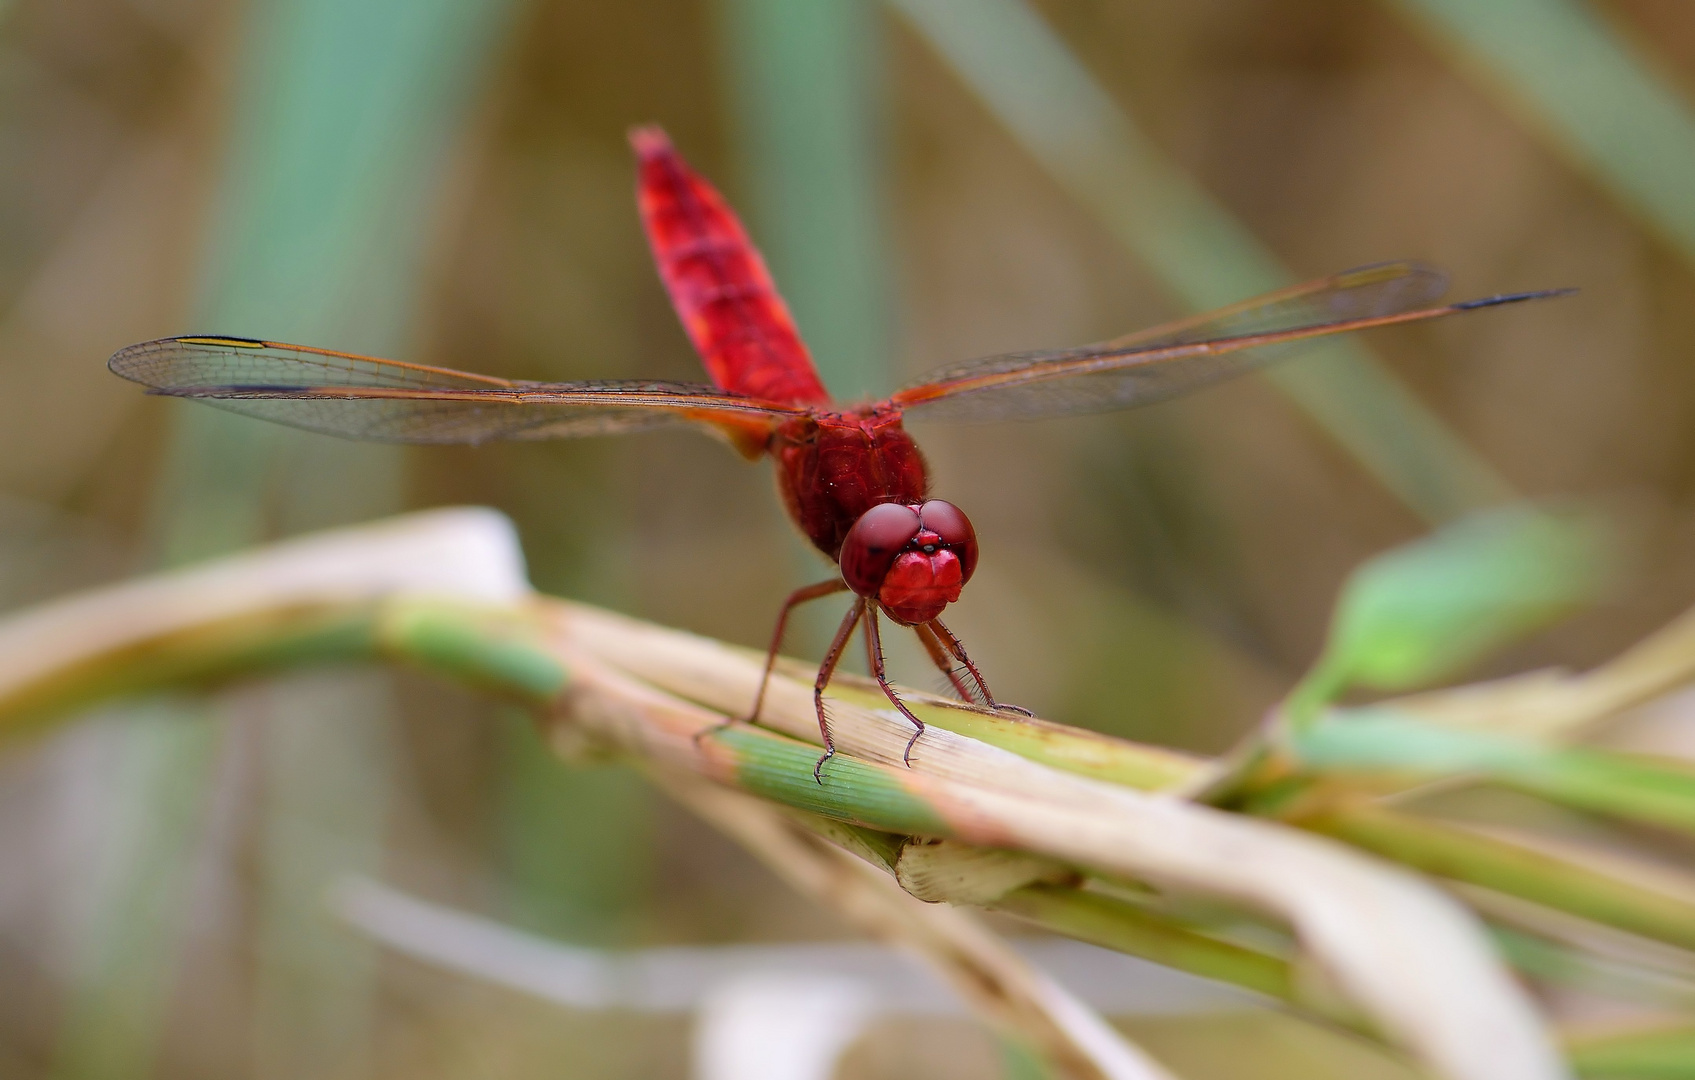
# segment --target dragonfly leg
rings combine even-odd
[[[976,696],[969,694],[964,695],[967,701],[980,700],[991,708],[996,707],[996,702],[980,671],[967,655],[960,640],[937,619],[933,619],[922,627],[935,635],[937,641],[946,651],[969,675],[979,694]]]
[[[980,695],[974,694],[961,675],[960,667],[949,654],[932,628],[927,624],[920,624],[912,627],[935,665],[947,678],[960,699],[967,702],[980,702]]]
[[[1027,716],[1033,715],[1029,710],[1019,706],[1000,703],[995,700],[980,671],[967,655],[960,640],[937,619],[933,619],[923,627],[933,632],[949,654],[962,665],[981,694],[981,702],[996,710],[1015,712]],[[968,701],[975,700],[970,694],[962,695]],[[948,670],[952,679],[954,675],[949,664]]]
[[[862,598],[856,598],[853,605],[844,618],[822,662],[815,681],[814,699],[815,707],[825,751],[816,764],[814,770],[815,780],[822,786],[821,770],[823,766],[836,752],[829,728],[824,705],[823,694],[854,630],[862,615],[867,609],[867,602]]]
[[[910,768],[910,751],[925,728],[923,721],[913,714],[896,692],[886,676],[875,604],[866,604],[866,635],[873,672],[879,684],[892,703],[913,725],[915,729],[903,752],[903,760]]]
[[[794,608],[805,602],[845,590],[847,585],[838,578],[797,589],[787,598],[781,609],[767,654],[766,662],[751,713],[746,719],[747,723],[756,724],[762,707],[763,698],[781,648],[790,614]],[[714,735],[733,724],[733,719],[727,718],[695,733],[693,740],[697,745],[704,739]]]
[[[847,586],[843,579],[837,578],[800,588],[791,593],[781,608],[768,651],[765,667],[748,722],[757,723],[766,689],[782,645],[788,620],[793,609],[803,603],[846,590]]]

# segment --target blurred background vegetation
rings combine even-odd
[[[14,0],[0,4],[0,602],[9,607],[287,534],[433,504],[486,503],[518,521],[536,586],[738,642],[762,645],[782,595],[819,572],[783,520],[768,473],[685,433],[587,443],[406,450],[339,443],[142,396],[102,366],[121,344],[191,330],[274,337],[524,378],[700,377],[639,233],[625,128],[657,121],[745,213],[831,384],[844,398],[874,394],[957,358],[1100,339],[1291,281],[1381,259],[1416,256],[1449,267],[1461,295],[1576,284],[1574,300],[1377,334],[1282,369],[1137,414],[986,428],[919,428],[942,495],[969,509],[983,538],[983,567],[952,621],[1003,697],[1065,722],[1204,751],[1222,749],[1288,687],[1316,654],[1338,582],[1359,560],[1462,512],[1519,495],[1596,497],[1629,529],[1635,570],[1606,605],[1493,661],[1492,672],[1602,660],[1695,598],[1695,119],[1695,12],[1672,0],[1205,0],[812,0],[628,0]],[[325,884],[354,870],[569,941],[600,945],[814,939],[843,931],[623,770],[556,765],[519,717],[421,681],[353,671],[297,677],[199,700],[108,710],[60,736],[0,756],[0,1075],[23,1077],[683,1076],[684,1021],[568,1013],[380,955],[320,914]],[[1287,1021],[1258,1017],[1136,1021],[1133,1029],[1188,1076],[1364,1076],[1360,1050]],[[979,1075],[997,1059],[968,1024],[889,1025],[850,1065],[865,1077]],[[904,677],[930,685],[911,652],[896,652]]]

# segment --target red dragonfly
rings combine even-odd
[[[638,165],[638,205],[659,273],[713,384],[615,380],[550,383],[515,380],[269,341],[216,335],[189,335],[131,345],[112,356],[109,369],[160,394],[199,399],[232,411],[343,437],[406,443],[459,443],[599,435],[686,423],[720,436],[748,458],[772,457],[786,511],[808,540],[839,567],[838,576],[794,591],[781,608],[751,720],[755,720],[793,607],[844,590],[855,596],[816,674],[814,700],[825,749],[814,775],[835,752],[822,695],[854,631],[862,621],[872,671],[890,700],[915,728],[906,755],[924,728],[885,676],[879,616],[912,629],[963,701],[1000,709],[980,671],[938,616],[958,597],[977,565],[978,545],[971,522],[956,505],[931,497],[924,456],[902,426],[905,415],[966,420],[1029,418],[1099,412],[1161,401],[1254,368],[1314,338],[1562,294],[1563,290],[1510,294],[1433,307],[1446,284],[1440,271],[1409,261],[1366,267],[1283,290],[1229,308],[1107,342],[1064,350],[996,356],[943,368],[877,402],[848,405],[833,402],[760,255],[720,194],[684,162],[661,129],[648,126],[630,134]]]

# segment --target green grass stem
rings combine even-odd
[[[1567,1050],[1570,1063],[1580,1075],[1593,1080],[1688,1080],[1695,1075],[1695,1027],[1677,1027],[1587,1039],[1569,1044]]]
[[[1195,975],[1240,987],[1282,1001],[1299,1004],[1298,988],[1289,963],[1285,959],[1206,936],[1119,899],[1070,886],[1039,884],[1016,889],[991,905],[992,909],[1016,916],[1045,929]]]
[[[1301,769],[1366,783],[1405,782],[1471,776],[1534,794],[1561,805],[1686,833],[1695,833],[1695,769],[1678,761],[1583,748],[1568,749],[1520,737],[1442,727],[1410,720],[1383,708],[1331,713],[1325,721],[1292,737],[1289,746]]]
[[[1470,831],[1408,815],[1355,798],[1341,806],[1295,815],[1290,823],[1331,836],[1429,874],[1489,888],[1669,944],[1695,950],[1695,905],[1673,896],[1647,889],[1569,861]]]

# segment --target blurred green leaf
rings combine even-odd
[[[459,0],[261,0],[243,6],[228,137],[194,322],[246,333],[337,345],[377,353],[401,352],[412,334],[452,152],[504,26],[508,5]],[[375,952],[322,920],[317,910],[325,881],[381,861],[394,751],[387,690],[378,676],[298,681],[244,715],[261,722],[263,817],[255,855],[253,1038],[258,1073],[313,1075],[358,1068],[369,1047]],[[187,403],[179,410],[152,516],[152,544],[160,560],[174,565],[254,542],[273,529],[289,532],[393,512],[404,503],[399,451],[306,436]],[[191,860],[149,860],[118,867],[101,885],[96,935],[116,944],[73,985],[54,1069],[60,1080],[143,1077],[152,1071],[189,929]],[[205,825],[198,817],[160,809],[207,800],[220,727],[195,726],[203,746],[184,746],[186,735],[147,751],[161,762],[145,785],[125,794],[122,816],[156,819],[179,834],[153,843],[191,853]]]
[[[1519,506],[1469,517],[1428,537],[1370,560],[1354,572],[1343,589],[1323,656],[1293,697],[1306,711],[1354,686],[1385,690],[1403,690],[1436,683],[1499,647],[1544,626],[1595,597],[1607,578],[1606,533],[1592,515]]]
[[[1302,766],[1334,773],[1369,772],[1402,774],[1430,779],[1469,773],[1503,775],[1534,768],[1537,761],[1549,752],[1549,747],[1520,737],[1447,728],[1414,720],[1383,706],[1358,709],[1327,711],[1320,720],[1298,734],[1291,744]]]
[[[885,244],[881,110],[881,29],[876,6],[853,0],[816,0],[802,5],[780,0],[726,0],[720,5],[733,131],[748,190],[748,212],[757,239],[812,351],[821,376],[838,399],[855,400],[889,391],[888,255]]]
[[[1012,1039],[1002,1038],[1001,1045],[1005,1080],[1046,1080],[1053,1075],[1046,1066],[1042,1058],[1034,1049],[1023,1043]]]
[[[1695,835],[1695,767],[1678,760],[1582,748],[1568,749],[1517,736],[1441,727],[1409,718],[1384,706],[1325,712],[1321,720],[1296,732],[1288,744],[1300,767],[1333,775],[1374,774],[1421,780],[1469,775],[1493,781],[1565,806]]]

